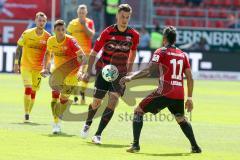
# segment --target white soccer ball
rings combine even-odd
[[[102,70],[102,76],[104,79],[105,80],[108,82],[112,82],[116,80],[118,78],[119,74],[117,67],[113,65],[109,64],[109,65],[104,66]]]

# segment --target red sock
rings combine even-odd
[[[36,95],[36,91],[32,90],[31,95],[31,99],[35,99]]]
[[[25,95],[31,95],[32,91],[32,88],[28,87],[26,87],[25,90]]]
[[[57,91],[52,91],[52,98],[57,99],[59,98],[60,93]]]

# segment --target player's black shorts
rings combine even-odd
[[[184,100],[176,99],[166,98],[168,97],[163,96],[156,91],[154,91],[142,100],[139,105],[143,111],[145,113],[149,112],[155,114],[156,114],[162,110],[163,109],[167,107],[168,109],[173,115],[178,116],[183,116],[184,114]]]
[[[125,95],[124,94],[125,88],[125,85],[124,87],[119,84],[119,80],[124,76],[125,76],[125,74],[119,75],[119,76],[116,80],[112,82],[108,82],[104,80],[102,76],[101,71],[100,71],[98,75],[97,73],[95,84],[94,94],[94,98],[103,99],[106,94],[108,91],[111,92],[115,92],[119,94],[121,96]]]

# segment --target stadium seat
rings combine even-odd
[[[228,16],[228,11],[226,9],[222,8],[219,13],[219,17],[222,18],[227,18]]]
[[[175,6],[173,9],[172,7],[169,11],[169,15],[172,16],[176,16],[177,14],[177,8]]]
[[[207,27],[210,28],[211,28],[215,27],[215,23],[212,21],[208,21],[207,23]]]
[[[215,27],[218,28],[224,28],[225,26],[223,21],[221,20],[219,20],[215,22]]]
[[[191,8],[187,7],[183,7],[185,8],[182,8],[179,14],[181,16],[192,16],[192,12]]]
[[[170,26],[176,26],[176,20],[171,18],[172,19],[165,19],[165,25]]]
[[[236,7],[240,7],[240,0],[234,0],[234,6]]]
[[[185,0],[174,0],[173,4],[174,3],[178,5],[185,5]]]
[[[164,0],[164,3],[168,4],[172,4],[174,0]]]
[[[200,17],[204,17],[205,15],[205,11],[201,9],[198,9],[193,12],[193,16]]]
[[[208,11],[208,16],[211,18],[218,18],[219,17],[219,13],[216,9],[212,8],[211,7]]]
[[[210,5],[217,6],[217,5],[221,5],[221,1],[219,0],[209,0],[210,2],[209,1]]]
[[[193,19],[195,20],[191,20],[191,26],[194,27],[205,27],[205,21],[197,19]]]
[[[185,19],[179,19],[179,26],[189,26],[189,22],[188,24],[189,21]]]
[[[156,13],[157,15],[162,16],[166,16],[170,13],[168,11],[170,10],[166,10],[162,8],[157,8]]]
[[[232,6],[232,0],[223,0],[223,4],[221,4],[225,7],[229,7]]]

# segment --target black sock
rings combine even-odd
[[[74,97],[74,102],[78,101],[78,97],[76,97],[78,96]]]
[[[99,126],[97,131],[95,135],[101,135],[102,133],[102,132],[107,125],[108,123],[111,119],[114,113],[115,112],[111,109],[107,107],[106,108],[103,113]]]
[[[140,113],[134,113],[133,126],[133,134],[134,138],[133,145],[139,146],[139,142],[141,131],[143,124],[143,115]]]
[[[85,100],[85,93],[84,92],[80,92],[80,94],[83,100]]]
[[[86,121],[86,125],[90,126],[92,124],[92,120],[94,117],[97,111],[97,109],[93,109],[91,105],[90,103],[88,111],[88,116]]]
[[[196,141],[194,135],[191,124],[189,122],[185,121],[181,122],[179,124],[182,130],[185,135],[189,140],[192,146],[198,146]]]

